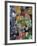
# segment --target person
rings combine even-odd
[[[29,31],[28,28],[31,27],[32,22],[31,24],[31,22],[30,15],[28,14],[26,9],[23,9],[21,6],[21,11],[20,15],[17,15],[16,18],[17,22],[20,22],[16,24],[20,24],[19,27],[19,29],[22,29],[20,27],[22,27],[23,28],[24,26],[24,30],[20,31],[22,30],[19,31],[19,35],[18,39],[23,39],[23,37],[27,36]],[[21,18],[21,19],[20,20],[20,18]],[[24,33],[24,31],[25,31],[25,32]]]

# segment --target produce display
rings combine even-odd
[[[21,6],[18,6],[18,7],[16,6],[15,7],[12,6],[10,10],[11,11],[11,14],[10,14],[10,38],[11,40],[15,40],[15,39],[17,40],[17,39],[32,39],[32,19],[31,18],[33,18],[30,15],[32,15],[32,13],[30,13],[30,12],[32,12],[32,11],[30,11],[31,10],[31,7],[28,8],[23,6],[21,7]],[[14,10],[15,9],[15,10]],[[18,10],[19,9],[19,10]],[[30,12],[29,11],[30,11]],[[30,13],[30,14],[29,13]]]

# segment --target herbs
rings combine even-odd
[[[21,17],[17,20],[16,19],[17,23],[17,24],[21,24],[21,26],[23,26],[28,25],[26,26],[31,27],[31,20],[27,18],[19,16]]]

